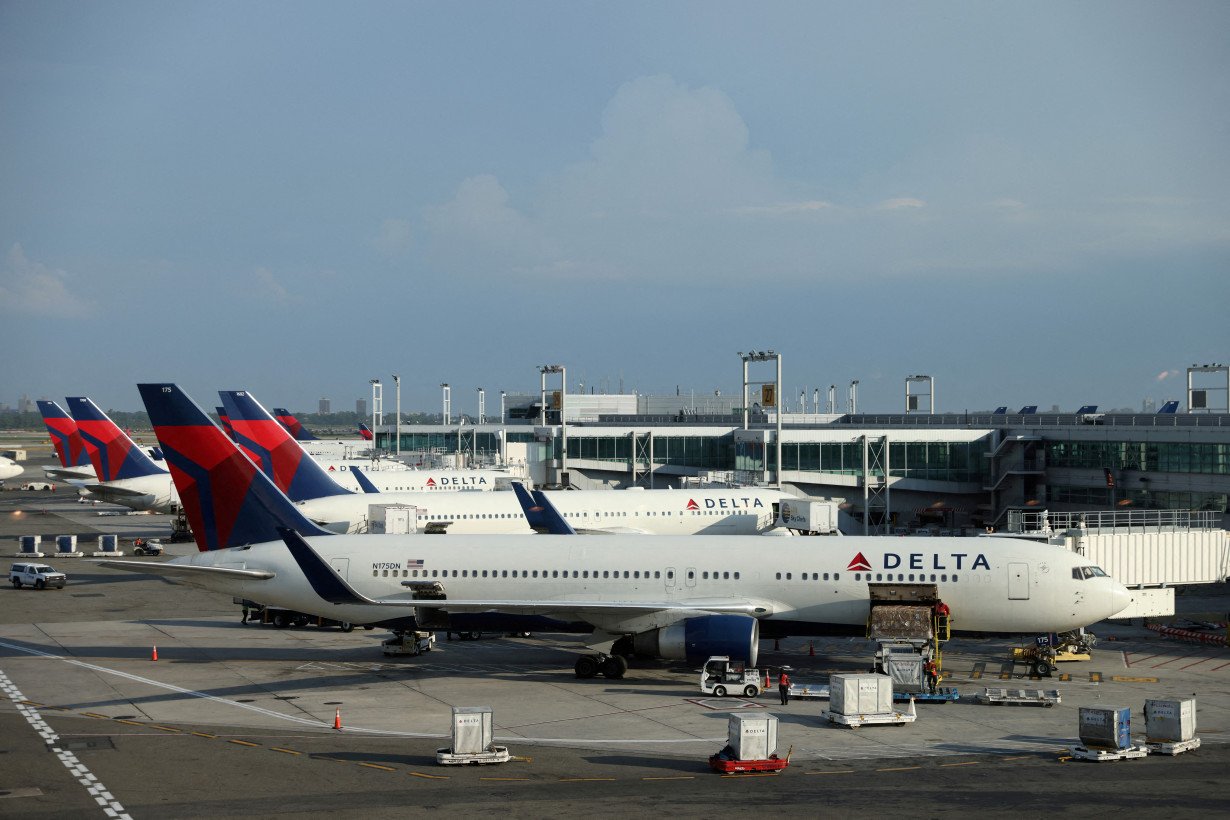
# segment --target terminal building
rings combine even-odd
[[[1230,497],[1230,411],[1207,405],[1230,390],[1193,391],[1190,370],[1187,406],[1171,401],[1156,413],[1106,414],[1089,405],[1074,413],[1038,413],[1035,407],[963,414],[931,412],[934,386],[927,377],[908,377],[903,414],[836,413],[831,388],[826,412],[789,412],[780,405],[780,362],[776,381],[758,384],[760,402],[750,401],[745,358],[744,396],[661,396],[546,393],[501,396],[501,420],[447,418],[444,424],[381,426],[376,447],[413,459],[441,458],[458,465],[510,464],[540,485],[580,488],[676,487],[710,483],[779,487],[807,496],[836,499],[855,522],[853,534],[953,534],[1004,530],[1019,513],[1091,511],[1198,511],[1207,523],[1227,529],[1227,502]],[[1223,375],[1228,369],[1217,364],[1199,369]],[[911,385],[922,382],[925,392],[911,394]]]

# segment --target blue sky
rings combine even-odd
[[[1230,47],[1230,5],[1223,2],[944,3],[498,2],[425,3],[69,2],[0,2],[0,311],[8,346],[0,362],[0,402],[88,393],[103,407],[139,408],[135,382],[176,380],[209,407],[217,389],[251,389],[265,404],[312,410],[321,395],[343,408],[368,392],[368,378],[403,375],[403,409],[438,409],[440,381],[454,385],[454,411],[474,412],[475,390],[535,391],[542,362],[565,363],[571,381],[657,393],[738,389],[738,351],[768,347],[784,352],[786,395],[859,378],[861,409],[898,411],[905,375],[934,374],[941,410],[1028,404],[1138,406],[1142,397],[1181,398],[1184,366],[1230,359]]]

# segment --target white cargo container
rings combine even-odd
[[[437,762],[445,765],[502,763],[512,759],[507,747],[493,745],[493,716],[491,707],[480,706],[476,707],[452,707],[452,747],[437,750]]]
[[[848,674],[844,675],[832,675],[830,681],[830,712],[839,715],[851,715],[884,714],[893,712],[893,702],[892,679],[889,675],[867,674]]]
[[[1086,747],[1114,750],[1123,750],[1132,747],[1130,735],[1130,707],[1091,706],[1078,708],[1079,738]]]
[[[39,558],[44,557],[44,553],[40,552],[41,536],[37,535],[23,535],[18,537],[20,549],[17,557],[32,557]]]
[[[78,557],[82,555],[77,549],[77,542],[78,536],[74,535],[60,535],[56,537],[57,555],[62,557],[67,556],[74,557]]]
[[[410,505],[372,504],[369,508],[369,529],[370,533],[393,534],[411,534],[417,531],[418,507]]]
[[[728,724],[728,745],[733,752],[735,760],[766,760],[777,751],[778,719],[775,715],[730,713]]]
[[[1152,742],[1183,742],[1193,740],[1196,732],[1196,701],[1193,697],[1185,699],[1147,699],[1144,707],[1147,741]]]
[[[832,500],[818,501],[790,500],[781,502],[779,507],[780,513],[778,525],[794,530],[819,534],[831,534],[838,530],[838,503]]]

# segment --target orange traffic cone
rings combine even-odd
[[[815,656],[814,645],[814,641],[809,641],[809,655],[813,657]]]
[[[158,659],[158,650],[155,644],[152,649],[151,660],[156,662]]]
[[[764,675],[764,684],[763,689],[766,690],[770,689],[771,683],[768,669],[766,668]]]
[[[340,716],[340,707],[338,707],[335,712],[335,718],[333,728],[336,730],[341,730],[342,726]]]

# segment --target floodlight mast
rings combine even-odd
[[[748,366],[750,362],[774,361],[776,365],[774,388],[774,401],[776,417],[776,462],[775,469],[776,485],[778,489],[782,487],[782,355],[770,349],[762,351],[752,350],[746,353],[742,352],[736,353],[742,361],[743,375],[743,429],[747,430],[749,426],[749,391]]]

